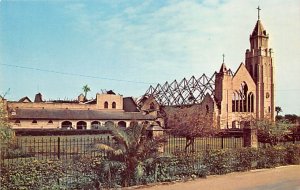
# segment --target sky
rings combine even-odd
[[[261,8],[260,15],[262,23],[269,34],[269,46],[274,50],[276,106],[280,106],[285,114],[300,114],[300,73],[300,34],[300,0],[242,0],[172,0],[168,1],[148,0],[142,1],[138,0],[60,1],[56,0],[38,1],[10,1],[0,0],[0,94],[3,95],[10,89],[5,98],[9,100],[18,100],[26,95],[33,100],[36,93],[41,92],[45,100],[56,99],[75,99],[82,92],[82,88],[86,83],[91,89],[87,96],[91,98],[98,92],[105,90],[112,90],[125,96],[139,97],[144,94],[150,85],[186,78],[193,76],[199,77],[204,73],[209,76],[219,70],[223,58],[221,54],[225,54],[225,64],[234,71],[238,68],[239,64],[245,60],[245,51],[250,47],[249,36],[253,29],[257,20],[257,5]]]

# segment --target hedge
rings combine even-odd
[[[200,154],[186,154],[182,152],[177,152],[176,156],[168,156],[153,158],[144,161],[142,166],[143,176],[138,179],[132,179],[133,184],[146,184],[156,182],[162,182],[180,180],[187,180],[198,177],[206,177],[207,175],[224,174],[239,171],[245,171],[260,168],[270,168],[283,165],[294,164],[300,164],[300,145],[289,145],[285,146],[277,146],[257,149],[251,148],[208,150]],[[0,168],[1,172],[0,181],[1,185],[1,189],[79,189],[87,188],[88,189],[108,187],[120,187],[120,181],[122,170],[127,169],[115,164],[105,165],[106,160],[102,158],[80,158],[68,163],[63,162],[59,160],[50,161],[28,160]]]

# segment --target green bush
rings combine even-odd
[[[149,159],[145,162],[144,169],[144,174],[141,180],[142,183],[144,184],[156,182],[162,182],[178,180],[179,178],[176,174],[176,166],[178,162],[176,158],[174,157],[160,157],[158,158]]]
[[[282,165],[286,165],[285,159],[286,157],[286,148],[281,146],[275,146],[273,147],[272,146],[265,148],[261,148],[257,150],[257,168],[271,168]]]
[[[207,167],[209,174],[225,174],[234,171],[233,167],[233,163],[235,159],[234,154],[232,154],[231,150],[223,149],[221,150],[208,150],[205,152],[203,161],[205,166],[207,166]]]
[[[97,171],[97,175],[99,183],[100,181],[101,187],[115,188],[120,186],[121,183],[122,185],[122,180],[125,176],[126,165],[123,162],[106,160],[102,160],[96,169]]]
[[[55,161],[56,162],[48,161],[29,160],[13,163],[8,167],[1,168],[1,175],[0,179],[1,185],[1,189],[11,189],[9,190],[18,189],[49,189],[58,182],[59,178],[63,177],[63,170],[61,162]]]
[[[217,150],[208,150],[200,154],[187,154],[184,152],[177,152],[175,156],[156,157],[144,160],[137,171],[142,176],[138,178],[132,178],[130,184],[146,184],[156,182],[163,182],[192,179],[196,177],[204,177],[210,174],[223,174],[236,171],[245,171],[257,168],[269,168],[289,164],[300,164],[300,145],[287,145],[285,146],[276,146],[256,149],[252,148],[229,149]],[[28,159],[14,163],[6,167],[1,168],[1,175],[0,177],[1,189],[93,189],[110,187],[111,188],[121,187],[126,168],[123,162],[111,161],[101,158],[83,158],[77,157],[70,162],[54,161],[43,161]]]
[[[198,177],[206,177],[207,173],[207,168],[202,163],[201,157],[198,155],[187,155],[184,153],[179,153],[174,157],[161,157],[147,161],[144,167],[145,172],[142,180],[144,184],[148,183],[159,182],[165,182],[179,180],[184,180],[193,178]]]
[[[80,189],[84,188],[88,186],[94,182],[95,176],[91,168],[92,161],[82,160],[75,160],[71,162],[64,162],[56,160],[48,160],[24,159],[22,160],[16,160],[15,162],[8,165],[0,168],[1,172],[0,181],[1,186],[0,189],[3,190],[14,190],[21,189],[26,190],[55,189]]]
[[[3,151],[3,158],[8,159],[21,158],[25,158],[32,157],[35,155],[30,153],[29,153],[25,151],[19,146],[16,145],[12,143],[8,143],[6,148],[1,150]]]
[[[287,164],[300,164],[300,145],[291,145],[286,148],[286,158],[285,160]]]
[[[193,153],[186,154],[185,152],[178,152],[176,155],[177,164],[176,165],[176,175],[180,177],[180,178],[187,177],[185,178],[190,178],[191,176],[206,177],[207,173],[207,169],[203,162],[203,154],[199,154]]]
[[[257,164],[256,162],[257,150],[253,148],[241,148],[239,149],[234,149],[230,151],[232,155],[234,157],[232,165],[234,171],[246,171],[255,168]]]

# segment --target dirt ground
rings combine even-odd
[[[291,166],[284,166],[272,169],[265,169],[255,170],[247,172],[238,172],[232,173],[225,175],[213,176],[209,176],[205,179],[199,179],[191,181],[185,182],[178,182],[171,184],[160,184],[143,187],[137,189],[154,190],[300,190],[300,165],[293,165]]]

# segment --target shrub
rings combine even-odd
[[[138,178],[132,178],[129,184],[146,184],[156,182],[161,182],[191,179],[197,177],[204,177],[209,174],[223,174],[235,171],[244,171],[256,168],[269,168],[287,164],[300,164],[300,145],[288,145],[286,146],[277,146],[257,149],[251,148],[230,149],[216,150],[208,150],[200,154],[187,154],[184,152],[177,152],[175,156],[155,157],[147,159],[139,163],[135,173],[140,173],[133,176],[142,176]],[[93,158],[77,157],[68,162],[56,161],[48,161],[34,160],[30,158],[26,158],[19,162],[13,163],[7,167],[1,168],[1,175],[0,177],[1,189],[89,189],[112,188],[118,188],[124,179],[126,172],[126,165],[122,162],[114,160],[108,160],[105,158]]]
[[[28,159],[24,160],[17,160],[5,167],[1,167],[1,174],[0,179],[1,189],[10,189],[8,190],[21,189],[35,190],[44,189],[80,189],[84,188],[88,186],[94,182],[95,176],[91,170],[91,166],[92,162],[84,160],[76,160],[75,162],[71,162],[65,163],[61,161],[55,160],[45,160]]]
[[[232,166],[234,169],[234,171],[246,171],[256,167],[256,162],[257,150],[253,148],[239,148],[241,149],[237,149],[231,150],[231,154],[235,157],[233,164],[232,162]]]
[[[272,168],[281,165],[285,165],[285,156],[286,158],[285,152],[286,152],[284,147],[280,146],[273,146],[275,147],[270,146],[272,147],[262,148],[258,149],[257,154],[257,168]]]
[[[188,154],[184,152],[177,152],[176,155],[177,164],[176,165],[176,175],[182,178],[183,177],[190,178],[191,176],[206,177],[207,173],[207,169],[203,162],[203,155],[198,153],[199,154],[194,153],[190,153]]]
[[[114,188],[119,187],[123,180],[125,176],[126,165],[122,162],[116,161],[105,160],[101,161],[97,168],[93,168],[97,170],[97,176],[98,180],[101,184],[102,187]]]
[[[232,155],[230,150],[223,149],[221,150],[207,150],[204,155],[204,159],[203,160],[205,165],[206,165],[209,172],[209,174],[225,174],[234,171],[233,165],[232,164],[235,159],[234,155],[233,153]]]
[[[8,159],[21,158],[33,157],[34,155],[31,153],[29,153],[25,151],[19,146],[13,143],[7,143],[7,147],[6,147],[2,149],[3,153],[2,155],[4,159]]]
[[[300,145],[289,145],[286,149],[286,158],[285,160],[287,164],[300,164]]]
[[[2,185],[1,188],[6,189],[38,189],[42,188],[46,189],[51,187],[52,185],[57,183],[59,179],[63,176],[63,171],[61,162],[55,161],[56,162],[48,161],[28,160],[24,161],[13,163],[8,167],[2,168],[0,180]]]
[[[142,179],[142,183],[162,182],[180,180],[184,180],[193,178],[198,177],[206,177],[207,173],[206,167],[202,164],[202,160],[200,159],[199,155],[187,155],[184,153],[177,153],[176,157],[160,157],[150,160],[149,158],[148,162],[145,162],[144,169],[144,175]]]
[[[157,157],[159,158],[148,159],[144,164],[144,174],[142,177],[141,182],[145,184],[149,183],[158,182],[162,182],[178,180],[179,178],[176,174],[176,166],[178,162],[176,158],[174,157]]]

